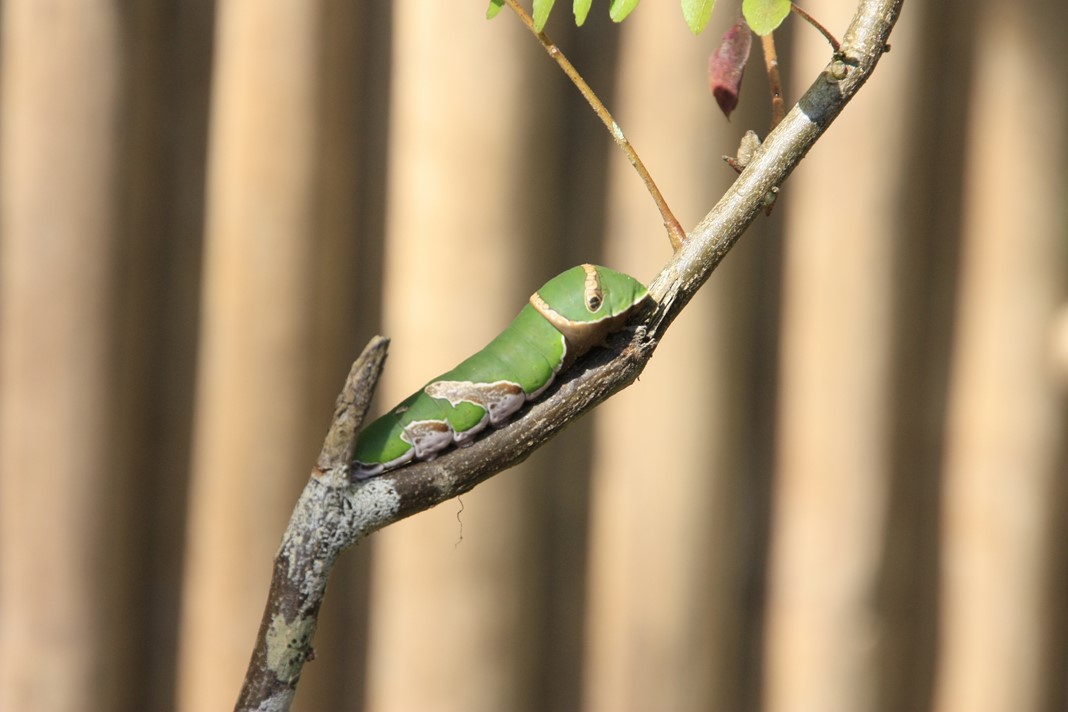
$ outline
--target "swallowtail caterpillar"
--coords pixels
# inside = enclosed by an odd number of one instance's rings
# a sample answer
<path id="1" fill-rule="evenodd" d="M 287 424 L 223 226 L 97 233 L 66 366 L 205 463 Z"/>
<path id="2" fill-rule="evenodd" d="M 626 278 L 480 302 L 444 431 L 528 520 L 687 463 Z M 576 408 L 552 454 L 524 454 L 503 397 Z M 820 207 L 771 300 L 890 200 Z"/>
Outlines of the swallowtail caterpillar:
<path id="1" fill-rule="evenodd" d="M 402 466 L 414 460 L 431 460 L 448 447 L 470 445 L 477 434 L 489 425 L 500 427 L 528 401 L 540 397 L 559 373 L 613 332 L 619 331 L 650 299 L 646 287 L 630 276 L 599 266 L 584 264 L 563 272 L 536 291 L 511 324 L 482 350 L 432 381 L 362 430 L 355 447 L 353 474 L 356 479 L 365 479 Z"/>

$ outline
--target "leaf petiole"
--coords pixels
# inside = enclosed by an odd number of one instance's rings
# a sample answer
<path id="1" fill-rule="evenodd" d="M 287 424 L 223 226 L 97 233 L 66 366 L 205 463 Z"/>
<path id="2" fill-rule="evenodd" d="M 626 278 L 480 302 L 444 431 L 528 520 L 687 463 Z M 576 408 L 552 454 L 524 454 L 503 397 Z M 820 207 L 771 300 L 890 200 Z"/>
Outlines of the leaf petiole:
<path id="1" fill-rule="evenodd" d="M 685 231 L 672 212 L 648 171 L 618 124 L 604 105 L 559 48 L 542 32 L 537 29 L 533 20 L 517 0 L 504 0 L 537 39 L 545 50 L 574 84 L 606 127 L 616 143 L 624 152 L 632 165 L 638 173 L 661 213 L 673 250 L 677 252 L 685 242 L 686 236 Z"/>

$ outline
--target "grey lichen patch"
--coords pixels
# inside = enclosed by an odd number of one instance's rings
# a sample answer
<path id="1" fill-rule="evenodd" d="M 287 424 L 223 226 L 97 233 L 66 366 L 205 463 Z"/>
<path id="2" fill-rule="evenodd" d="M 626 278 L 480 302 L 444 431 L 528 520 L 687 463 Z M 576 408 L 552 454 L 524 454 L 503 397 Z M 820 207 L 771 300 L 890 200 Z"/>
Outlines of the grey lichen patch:
<path id="1" fill-rule="evenodd" d="M 347 502 L 351 508 L 347 513 L 355 538 L 363 535 L 393 521 L 400 509 L 401 497 L 389 476 L 369 480 L 352 490 Z"/>
<path id="2" fill-rule="evenodd" d="M 276 614 L 273 618 L 266 634 L 267 655 L 266 659 L 268 667 L 280 681 L 289 684 L 295 683 L 299 676 L 307 655 L 309 641 L 314 632 L 316 623 L 315 617 L 300 617 L 290 623 L 280 614 Z"/>
<path id="3" fill-rule="evenodd" d="M 327 575 L 335 558 L 359 538 L 393 521 L 400 507 L 401 498 L 389 476 L 369 480 L 343 489 L 326 487 L 314 480 L 309 482 L 301 496 L 289 523 L 279 553 L 286 562 L 289 580 L 296 582 L 304 595 L 314 595 L 325 587 Z"/>
<path id="4" fill-rule="evenodd" d="M 287 689 L 272 696 L 261 702 L 256 708 L 256 712 L 288 712 L 291 708 L 293 699 L 295 695 L 295 689 Z"/>

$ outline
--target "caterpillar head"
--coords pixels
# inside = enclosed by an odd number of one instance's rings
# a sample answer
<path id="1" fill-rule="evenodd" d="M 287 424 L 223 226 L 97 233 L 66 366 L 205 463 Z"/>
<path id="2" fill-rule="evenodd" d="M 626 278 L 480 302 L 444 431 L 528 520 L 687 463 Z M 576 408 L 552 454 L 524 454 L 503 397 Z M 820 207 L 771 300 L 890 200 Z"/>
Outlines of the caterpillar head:
<path id="1" fill-rule="evenodd" d="M 650 298 L 646 287 L 631 276 L 600 266 L 584 264 L 568 270 L 549 281 L 530 298 L 530 304 L 566 338 L 569 361 L 604 341 L 607 335 L 621 329 L 628 319 L 642 308 Z"/>

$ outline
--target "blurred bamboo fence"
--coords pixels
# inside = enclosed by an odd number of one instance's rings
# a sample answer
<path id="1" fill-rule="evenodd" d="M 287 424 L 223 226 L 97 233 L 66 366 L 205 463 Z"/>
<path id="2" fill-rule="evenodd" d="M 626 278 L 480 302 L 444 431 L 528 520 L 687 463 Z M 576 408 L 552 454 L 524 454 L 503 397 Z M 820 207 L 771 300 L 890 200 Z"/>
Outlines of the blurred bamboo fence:
<path id="1" fill-rule="evenodd" d="M 1041 0 L 907 3 L 888 58 L 786 185 L 774 213 L 754 226 L 672 330 L 642 379 L 518 467 L 462 498 L 378 533 L 345 555 L 336 571 L 295 706 L 297 710 L 442 711 L 1062 712 L 1068 709 L 1068 209 L 1068 8 Z M 378 403 L 383 408 L 488 341 L 544 279 L 575 263 L 594 260 L 648 279 L 669 253 L 657 211 L 582 99 L 511 16 L 485 22 L 483 3 L 357 2 L 343 0 L 1 0 L 0 43 L 0 711 L 227 710 L 236 698 L 264 602 L 274 549 L 313 461 L 350 362 L 374 332 L 394 339 Z M 750 66 L 740 110 L 726 123 L 707 94 L 704 63 L 735 8 L 723 3 L 703 36 L 690 36 L 674 2 L 645 3 L 619 27 L 598 3 L 580 31 L 560 7 L 547 29 L 614 111 L 685 226 L 696 223 L 733 177 L 720 161 L 747 128 L 766 130 L 766 80 Z M 830 56 L 820 36 L 790 19 L 779 41 L 789 103 Z M 837 31 L 849 21 L 852 3 L 811 0 L 804 7 Z"/>

